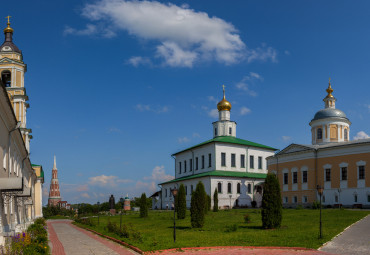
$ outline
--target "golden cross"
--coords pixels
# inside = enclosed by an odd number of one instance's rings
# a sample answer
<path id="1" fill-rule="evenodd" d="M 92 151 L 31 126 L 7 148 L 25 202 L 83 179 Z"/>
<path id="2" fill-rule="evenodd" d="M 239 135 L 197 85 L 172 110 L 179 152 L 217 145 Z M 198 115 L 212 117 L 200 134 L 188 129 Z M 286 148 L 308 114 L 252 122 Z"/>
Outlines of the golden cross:
<path id="1" fill-rule="evenodd" d="M 8 17 L 4 17 L 8 19 L 8 23 L 10 23 L 10 20 L 11 16 L 6 16 Z"/>
<path id="2" fill-rule="evenodd" d="M 331 80 L 330 76 L 329 79 L 329 85 L 331 81 Z"/>
<path id="3" fill-rule="evenodd" d="M 222 85 L 223 89 L 224 91 L 225 89 L 225 85 Z"/>

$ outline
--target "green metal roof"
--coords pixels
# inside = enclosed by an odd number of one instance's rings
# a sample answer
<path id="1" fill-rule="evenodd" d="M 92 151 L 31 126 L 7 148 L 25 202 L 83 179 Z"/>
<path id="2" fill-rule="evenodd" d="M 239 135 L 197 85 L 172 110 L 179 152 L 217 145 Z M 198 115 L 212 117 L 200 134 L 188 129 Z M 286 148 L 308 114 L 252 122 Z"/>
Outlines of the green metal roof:
<path id="1" fill-rule="evenodd" d="M 38 176 L 36 177 L 43 178 L 44 178 L 44 172 L 42 166 L 43 165 L 31 164 L 32 167 L 40 167 L 40 176 Z"/>
<path id="2" fill-rule="evenodd" d="M 216 171 L 211 171 L 198 174 L 191 175 L 182 177 L 165 182 L 159 184 L 164 184 L 182 181 L 196 178 L 212 176 L 229 177 L 233 177 L 242 178 L 240 177 L 249 178 L 254 178 L 265 179 L 267 175 L 267 174 L 258 173 L 242 172 L 229 171 L 215 170 Z"/>
<path id="3" fill-rule="evenodd" d="M 178 154 L 185 151 L 201 146 L 207 144 L 215 142 L 227 143 L 236 144 L 254 147 L 262 148 L 275 151 L 279 149 L 274 148 L 264 145 L 249 141 L 234 137 L 228 136 L 219 136 L 212 139 L 196 145 L 186 149 L 180 151 L 173 154 L 174 155 Z"/>
<path id="4" fill-rule="evenodd" d="M 43 165 L 31 164 L 32 167 L 41 167 Z"/>

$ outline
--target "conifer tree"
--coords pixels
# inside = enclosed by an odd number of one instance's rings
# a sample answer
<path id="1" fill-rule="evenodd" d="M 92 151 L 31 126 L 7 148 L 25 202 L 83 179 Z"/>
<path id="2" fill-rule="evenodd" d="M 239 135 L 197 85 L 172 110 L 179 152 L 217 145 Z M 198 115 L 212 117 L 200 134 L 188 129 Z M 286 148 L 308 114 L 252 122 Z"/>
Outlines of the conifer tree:
<path id="1" fill-rule="evenodd" d="M 193 192 L 191 200 L 191 206 L 190 210 L 191 214 L 191 224 L 193 228 L 199 228 L 203 227 L 205 221 L 205 217 L 206 199 L 206 194 L 204 186 L 202 182 L 199 182 L 196 187 L 196 190 Z"/>
<path id="2" fill-rule="evenodd" d="M 262 201 L 262 209 L 261 213 L 262 217 L 263 228 L 269 229 L 274 228 L 278 228 L 281 226 L 282 216 L 282 203 L 281 198 L 280 187 L 279 182 L 277 178 L 274 174 L 268 174 L 265 180 L 263 196 Z"/>
<path id="3" fill-rule="evenodd" d="M 210 211 L 211 209 L 211 196 L 209 195 L 207 195 L 207 211 Z"/>
<path id="4" fill-rule="evenodd" d="M 185 188 L 183 184 L 181 184 L 179 188 L 178 195 L 177 193 L 176 200 L 177 200 L 176 204 L 177 218 L 180 219 L 184 219 L 186 215 L 186 199 Z"/>
<path id="5" fill-rule="evenodd" d="M 147 217 L 148 215 L 148 210 L 146 194 L 144 193 L 142 193 L 140 200 L 140 217 Z"/>
<path id="6" fill-rule="evenodd" d="M 213 212 L 218 212 L 218 192 L 216 187 L 214 194 L 214 203 Z"/>

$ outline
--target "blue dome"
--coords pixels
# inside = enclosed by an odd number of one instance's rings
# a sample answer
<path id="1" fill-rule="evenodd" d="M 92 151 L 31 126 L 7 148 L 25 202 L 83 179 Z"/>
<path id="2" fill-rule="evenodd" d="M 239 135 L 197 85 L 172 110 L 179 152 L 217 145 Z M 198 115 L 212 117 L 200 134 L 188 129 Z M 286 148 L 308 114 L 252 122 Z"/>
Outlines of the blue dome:
<path id="1" fill-rule="evenodd" d="M 328 108 L 320 110 L 316 113 L 312 121 L 320 119 L 331 118 L 343 118 L 348 120 L 345 113 L 342 111 L 338 109 Z"/>

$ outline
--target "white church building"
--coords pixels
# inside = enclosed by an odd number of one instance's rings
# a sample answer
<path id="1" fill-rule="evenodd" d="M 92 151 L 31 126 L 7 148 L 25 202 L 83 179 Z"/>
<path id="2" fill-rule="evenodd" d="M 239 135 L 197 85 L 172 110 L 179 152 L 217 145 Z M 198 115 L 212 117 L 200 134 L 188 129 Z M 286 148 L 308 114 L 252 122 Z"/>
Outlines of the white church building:
<path id="1" fill-rule="evenodd" d="M 182 183 L 185 187 L 186 193 L 187 207 L 190 207 L 191 195 L 197 184 L 200 180 L 204 184 L 206 192 L 212 199 L 212 208 L 213 206 L 213 195 L 216 189 L 218 190 L 218 205 L 220 209 L 226 209 L 232 207 L 251 207 L 251 202 L 256 201 L 259 207 L 262 199 L 262 186 L 268 170 L 267 169 L 266 158 L 272 156 L 277 149 L 268 146 L 242 139 L 236 137 L 236 122 L 230 120 L 231 104 L 225 98 L 225 89 L 223 92 L 223 98 L 217 105 L 219 113 L 219 120 L 213 123 L 213 139 L 201 143 L 186 149 L 177 152 L 172 155 L 175 159 L 175 179 L 159 184 L 162 189 L 151 197 L 158 197 L 153 204 L 153 209 L 172 209 L 174 200 L 170 190 L 176 187 L 178 189 Z"/>

